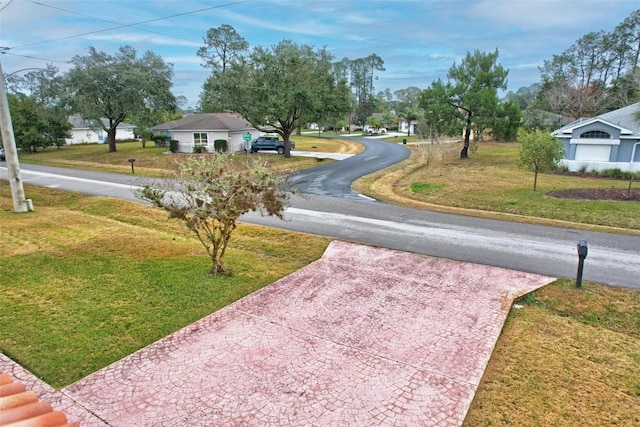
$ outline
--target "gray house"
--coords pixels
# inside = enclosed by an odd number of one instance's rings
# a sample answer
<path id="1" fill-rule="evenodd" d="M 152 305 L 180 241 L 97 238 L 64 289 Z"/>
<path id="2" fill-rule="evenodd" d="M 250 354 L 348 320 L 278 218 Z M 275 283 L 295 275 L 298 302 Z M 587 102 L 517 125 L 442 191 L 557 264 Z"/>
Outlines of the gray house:
<path id="1" fill-rule="evenodd" d="M 229 153 L 244 151 L 244 134 L 251 134 L 251 139 L 258 137 L 260 132 L 251 126 L 245 119 L 238 115 L 229 113 L 204 113 L 200 114 L 190 114 L 179 120 L 173 121 L 152 127 L 154 135 L 166 135 L 171 139 L 178 141 L 178 152 L 187 153 L 193 153 L 195 145 L 204 146 L 208 152 L 214 152 L 214 140 L 226 140 Z"/>
<path id="2" fill-rule="evenodd" d="M 640 102 L 591 118 L 577 120 L 554 131 L 552 135 L 564 143 L 565 157 L 561 162 L 572 171 L 577 171 L 584 168 L 588 171 L 601 171 L 607 169 L 619 168 L 624 171 L 640 171 L 640 121 L 638 115 L 640 111 Z"/>

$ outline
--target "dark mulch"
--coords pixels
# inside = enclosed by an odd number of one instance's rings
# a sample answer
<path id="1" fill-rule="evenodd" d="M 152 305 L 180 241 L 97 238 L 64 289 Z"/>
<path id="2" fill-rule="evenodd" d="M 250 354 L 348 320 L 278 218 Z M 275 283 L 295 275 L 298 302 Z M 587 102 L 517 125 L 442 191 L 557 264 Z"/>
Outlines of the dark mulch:
<path id="1" fill-rule="evenodd" d="M 579 199 L 586 200 L 605 200 L 628 201 L 640 201 L 640 190 L 632 189 L 630 193 L 625 189 L 570 189 L 572 190 L 552 191 L 547 193 L 547 195 L 557 198 Z"/>

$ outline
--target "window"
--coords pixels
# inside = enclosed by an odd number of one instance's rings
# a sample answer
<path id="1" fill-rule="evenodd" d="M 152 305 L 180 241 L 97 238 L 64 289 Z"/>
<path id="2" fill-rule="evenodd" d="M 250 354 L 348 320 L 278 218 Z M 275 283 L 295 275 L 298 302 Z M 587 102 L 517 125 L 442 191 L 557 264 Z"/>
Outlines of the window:
<path id="1" fill-rule="evenodd" d="M 608 133 L 603 131 L 599 131 L 593 130 L 595 131 L 589 131 L 581 134 L 580 137 L 582 139 L 610 139 L 611 137 L 612 136 Z"/>
<path id="2" fill-rule="evenodd" d="M 193 136 L 195 145 L 208 145 L 207 134 L 205 133 L 194 133 Z"/>

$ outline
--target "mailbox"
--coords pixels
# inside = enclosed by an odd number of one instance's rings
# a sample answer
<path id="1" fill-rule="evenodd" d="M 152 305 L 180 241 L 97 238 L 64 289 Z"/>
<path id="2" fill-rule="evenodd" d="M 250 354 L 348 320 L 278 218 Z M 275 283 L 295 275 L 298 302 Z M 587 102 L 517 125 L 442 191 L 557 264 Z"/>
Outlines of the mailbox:
<path id="1" fill-rule="evenodd" d="M 579 258 L 577 275 L 576 282 L 576 287 L 579 288 L 581 287 L 583 273 L 584 261 L 587 256 L 588 252 L 587 242 L 584 240 L 579 240 L 577 244 L 577 249 Z"/>
<path id="2" fill-rule="evenodd" d="M 577 245 L 578 253 L 578 254 L 580 258 L 586 258 L 588 251 L 587 242 L 584 240 L 579 240 Z"/>
<path id="3" fill-rule="evenodd" d="M 135 158 L 129 158 L 128 161 L 129 162 L 131 163 L 131 170 L 133 174 L 134 172 L 134 166 Z"/>

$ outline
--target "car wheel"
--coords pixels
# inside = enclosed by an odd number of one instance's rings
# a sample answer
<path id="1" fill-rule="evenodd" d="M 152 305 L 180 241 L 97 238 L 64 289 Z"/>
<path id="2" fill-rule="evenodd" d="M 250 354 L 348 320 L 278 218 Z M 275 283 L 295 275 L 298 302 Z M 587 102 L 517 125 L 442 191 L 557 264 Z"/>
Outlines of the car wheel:
<path id="1" fill-rule="evenodd" d="M 278 147 L 277 149 L 277 153 L 281 155 L 284 154 L 284 147 Z"/>
<path id="2" fill-rule="evenodd" d="M 251 151 L 253 153 L 257 152 L 259 150 L 255 148 L 252 148 Z"/>

